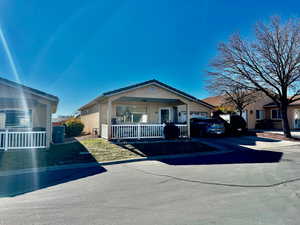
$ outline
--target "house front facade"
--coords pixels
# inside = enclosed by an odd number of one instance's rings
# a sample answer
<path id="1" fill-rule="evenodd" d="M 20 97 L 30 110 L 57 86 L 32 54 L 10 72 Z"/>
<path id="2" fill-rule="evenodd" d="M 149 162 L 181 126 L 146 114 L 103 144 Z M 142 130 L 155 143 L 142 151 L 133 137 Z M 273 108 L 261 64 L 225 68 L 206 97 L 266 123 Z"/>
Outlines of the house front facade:
<path id="1" fill-rule="evenodd" d="M 277 106 L 268 96 L 263 95 L 260 97 L 258 97 L 255 103 L 251 104 L 247 106 L 243 114 L 244 119 L 246 120 L 249 129 L 282 129 L 282 119 L 280 110 Z M 288 108 L 288 114 L 289 124 L 291 129 L 300 129 L 300 101 L 293 102 Z M 219 107 L 224 105 L 224 97 L 220 96 L 213 96 L 215 97 L 210 97 L 202 100 L 204 101 L 215 106 L 215 107 Z"/>
<path id="2" fill-rule="evenodd" d="M 145 82 L 104 93 L 79 109 L 80 113 L 80 117 L 85 126 L 84 131 L 87 133 L 96 133 L 105 138 L 109 139 L 150 138 L 163 137 L 162 132 L 164 124 L 168 122 L 173 122 L 180 128 L 181 136 L 190 137 L 189 122 L 190 117 L 196 115 L 205 117 L 209 117 L 213 109 L 212 106 L 196 98 L 170 86 L 155 80 L 151 80 Z"/>
<path id="3" fill-rule="evenodd" d="M 52 131 L 51 119 L 52 113 L 56 112 L 58 101 L 57 97 L 46 93 L 17 83 L 0 77 L 0 150 L 31 148 L 48 148 L 51 141 Z"/>

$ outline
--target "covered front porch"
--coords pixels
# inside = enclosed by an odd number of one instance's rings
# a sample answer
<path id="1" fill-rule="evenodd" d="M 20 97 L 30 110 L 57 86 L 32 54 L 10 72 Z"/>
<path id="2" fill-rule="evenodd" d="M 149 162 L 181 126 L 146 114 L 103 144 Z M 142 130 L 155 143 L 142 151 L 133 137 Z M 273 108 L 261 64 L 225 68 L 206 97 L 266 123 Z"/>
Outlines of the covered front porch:
<path id="1" fill-rule="evenodd" d="M 45 148 L 49 147 L 49 145 L 51 138 L 51 113 L 50 104 L 45 104 L 41 102 L 36 99 L 4 98 L 0 98 L 0 149 L 5 151 L 19 149 L 36 149 Z"/>
<path id="2" fill-rule="evenodd" d="M 190 111 L 189 102 L 185 101 L 181 99 L 161 98 L 137 97 L 131 97 L 123 96 L 116 99 L 110 99 L 101 107 L 106 109 L 106 120 L 100 118 L 100 136 L 106 139 L 134 139 L 157 138 L 164 138 L 164 134 L 163 131 L 166 123 L 173 123 L 180 129 L 180 138 L 186 138 L 190 137 Z M 184 123 L 180 122 L 181 111 L 183 108 L 186 113 L 186 118 Z"/>

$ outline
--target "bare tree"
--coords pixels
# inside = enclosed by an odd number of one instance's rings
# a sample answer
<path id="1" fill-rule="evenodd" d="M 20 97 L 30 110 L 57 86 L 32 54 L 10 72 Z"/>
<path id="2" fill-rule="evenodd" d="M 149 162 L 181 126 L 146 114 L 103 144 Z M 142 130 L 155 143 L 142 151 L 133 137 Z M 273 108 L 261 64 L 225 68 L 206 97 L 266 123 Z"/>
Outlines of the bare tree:
<path id="1" fill-rule="evenodd" d="M 241 117 L 243 113 L 247 106 L 248 106 L 256 101 L 259 96 L 260 96 L 258 91 L 253 90 L 249 90 L 235 83 L 228 79 L 224 79 L 223 77 L 218 76 L 214 76 L 212 80 L 208 83 L 207 89 L 212 92 L 217 94 L 223 97 L 223 102 L 220 107 L 234 108 L 233 109 L 238 111 Z"/>
<path id="2" fill-rule="evenodd" d="M 280 108 L 282 115 L 283 130 L 286 137 L 291 137 L 290 127 L 289 125 L 287 111 L 290 104 L 300 99 L 300 23 L 299 19 L 291 19 L 284 23 L 282 23 L 279 17 L 272 17 L 270 24 L 257 23 L 255 33 L 256 38 L 252 41 L 243 40 L 238 34 L 233 35 L 230 39 L 228 43 L 221 43 L 219 46 L 219 55 L 212 63 L 214 70 L 209 72 L 212 77 L 225 80 L 248 90 L 260 91 L 273 100 L 276 105 Z"/>
<path id="3" fill-rule="evenodd" d="M 229 91 L 226 91 L 225 98 L 225 103 L 234 105 L 234 106 L 239 113 L 239 114 L 241 117 L 243 113 L 247 106 L 248 106 L 256 101 L 256 99 L 258 96 L 257 92 L 251 91 L 246 90 L 241 88 L 236 87 L 232 87 Z"/>

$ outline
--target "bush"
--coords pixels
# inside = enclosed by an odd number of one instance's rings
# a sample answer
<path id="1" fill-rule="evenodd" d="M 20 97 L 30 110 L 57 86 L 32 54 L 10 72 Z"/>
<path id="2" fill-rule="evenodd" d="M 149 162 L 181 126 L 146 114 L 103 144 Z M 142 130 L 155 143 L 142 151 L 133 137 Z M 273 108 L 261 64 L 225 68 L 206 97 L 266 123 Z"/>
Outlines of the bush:
<path id="1" fill-rule="evenodd" d="M 84 125 L 80 120 L 76 119 L 72 119 L 67 121 L 66 120 L 65 126 L 65 130 L 67 138 L 68 137 L 73 137 L 78 136 L 82 133 L 84 126 Z"/>
<path id="2" fill-rule="evenodd" d="M 180 131 L 178 127 L 173 123 L 167 123 L 165 127 L 164 128 L 164 135 L 166 139 L 178 139 L 180 134 Z"/>

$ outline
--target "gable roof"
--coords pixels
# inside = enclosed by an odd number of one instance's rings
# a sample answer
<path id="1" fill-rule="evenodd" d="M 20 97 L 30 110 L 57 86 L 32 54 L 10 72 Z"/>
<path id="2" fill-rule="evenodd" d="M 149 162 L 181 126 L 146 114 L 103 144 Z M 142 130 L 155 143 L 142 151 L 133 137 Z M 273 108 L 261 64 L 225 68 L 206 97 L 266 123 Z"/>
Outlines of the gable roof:
<path id="1" fill-rule="evenodd" d="M 59 99 L 58 97 L 44 92 L 36 89 L 32 88 L 29 87 L 18 83 L 4 78 L 0 77 L 0 83 L 5 85 L 8 86 L 16 88 L 20 88 L 25 91 L 33 94 L 51 101 L 55 103 L 58 103 Z"/>
<path id="2" fill-rule="evenodd" d="M 221 106 L 223 104 L 224 104 L 225 101 L 224 96 L 220 95 L 221 96 L 214 96 L 208 97 L 204 99 L 201 100 L 211 105 L 216 106 L 214 107 Z"/>
<path id="3" fill-rule="evenodd" d="M 278 107 L 276 103 L 275 102 L 271 102 L 266 104 L 263 106 L 267 108 L 270 107 Z M 297 101 L 291 103 L 291 104 L 288 105 L 290 106 L 300 106 L 300 100 L 295 100 Z M 298 96 L 296 97 L 300 97 L 300 96 Z"/>
<path id="4" fill-rule="evenodd" d="M 150 80 L 132 85 L 121 88 L 103 93 L 103 94 L 93 100 L 80 108 L 79 110 L 81 110 L 87 107 L 94 105 L 96 102 L 101 100 L 107 97 L 117 94 L 134 89 L 153 84 L 157 85 L 163 88 L 176 93 L 186 98 L 203 105 L 209 108 L 213 108 L 215 107 L 197 98 L 182 91 L 168 85 L 157 80 L 153 79 L 151 80 Z"/>

